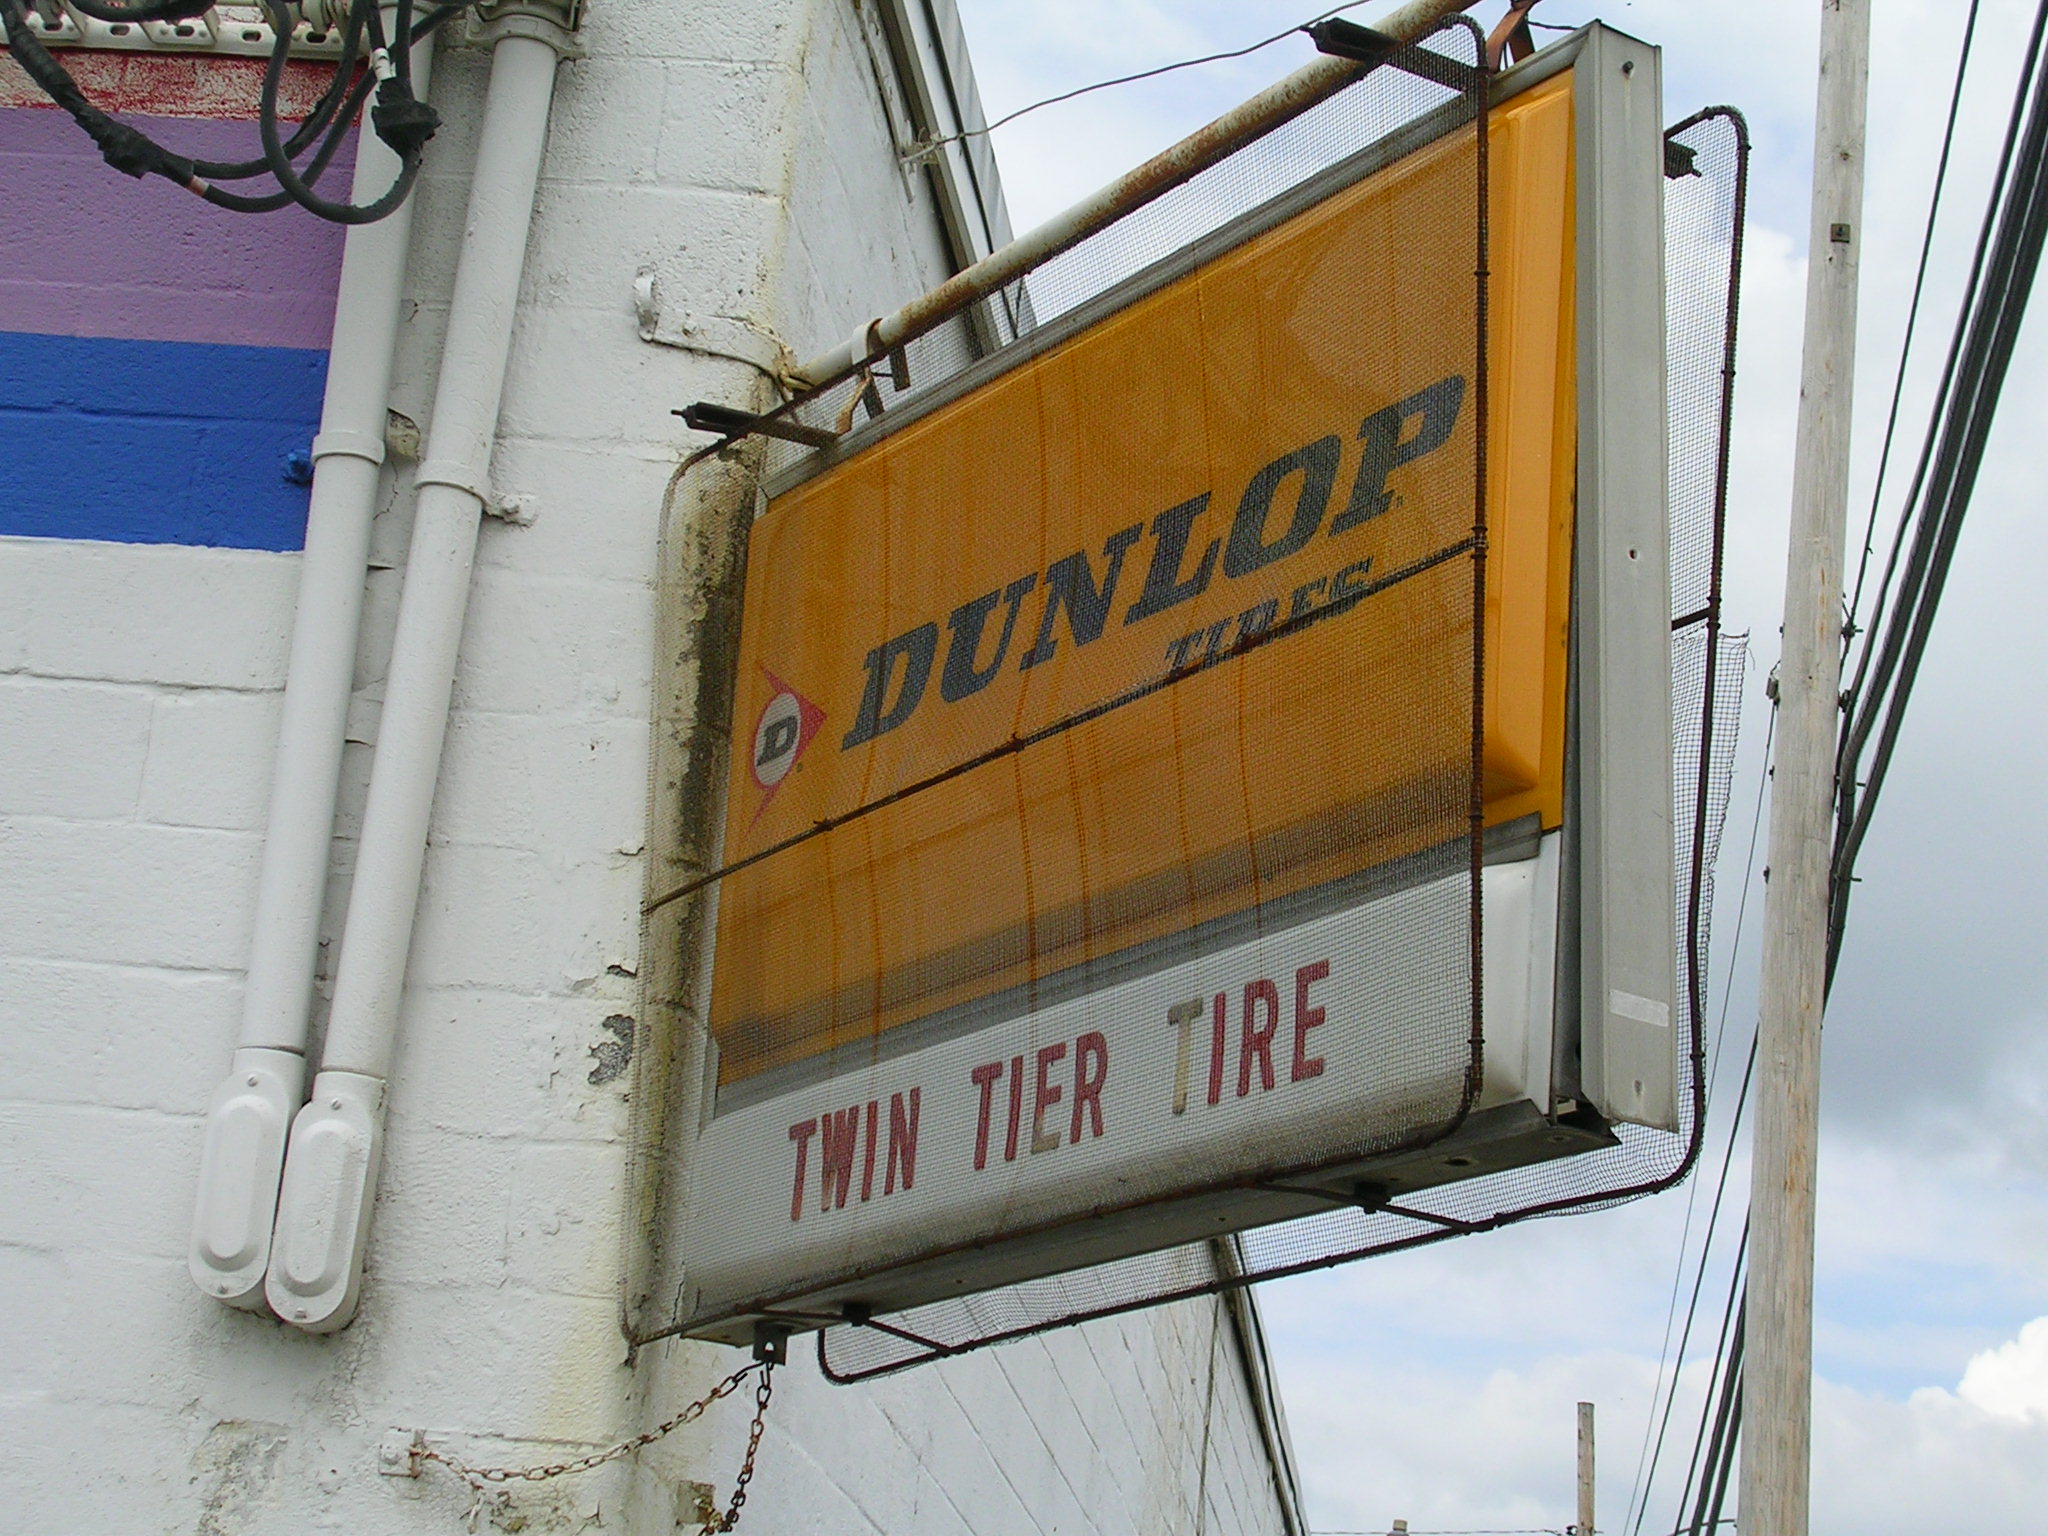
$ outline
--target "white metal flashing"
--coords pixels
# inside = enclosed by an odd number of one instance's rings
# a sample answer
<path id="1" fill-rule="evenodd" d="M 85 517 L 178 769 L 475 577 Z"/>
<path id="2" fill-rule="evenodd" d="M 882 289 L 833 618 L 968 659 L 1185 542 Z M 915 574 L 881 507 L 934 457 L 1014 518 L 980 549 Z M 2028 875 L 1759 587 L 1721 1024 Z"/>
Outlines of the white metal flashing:
<path id="1" fill-rule="evenodd" d="M 1658 49 L 1596 25 L 1585 31 L 1575 73 L 1593 109 L 1578 114 L 1580 436 L 1575 588 L 1577 807 L 1566 882 L 1578 895 L 1577 1012 L 1582 1021 L 1580 1076 L 1585 1095 L 1608 1118 L 1677 1130 L 1678 1032 L 1671 1027 L 1676 991 L 1670 688 L 1670 627 L 1661 83 Z"/>

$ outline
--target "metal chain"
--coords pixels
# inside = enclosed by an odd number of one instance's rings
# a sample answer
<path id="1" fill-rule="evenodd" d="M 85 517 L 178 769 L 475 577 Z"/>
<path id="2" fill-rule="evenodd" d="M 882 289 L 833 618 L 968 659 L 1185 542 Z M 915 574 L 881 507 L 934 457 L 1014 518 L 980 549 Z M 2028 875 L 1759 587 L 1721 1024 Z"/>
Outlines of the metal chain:
<path id="1" fill-rule="evenodd" d="M 479 1467 L 417 1438 L 410 1451 L 414 1462 L 438 1462 L 463 1480 L 473 1494 L 466 1516 L 470 1531 L 477 1529 L 489 1485 L 502 1485 L 513 1481 L 540 1482 L 593 1469 L 635 1453 L 703 1415 L 712 1404 L 736 1391 L 748 1377 L 759 1373 L 755 1391 L 755 1407 L 746 1448 L 730 1504 L 722 1514 L 714 1513 L 701 1528 L 706 1533 L 730 1531 L 738 1522 L 755 1469 L 755 1461 L 765 1429 L 765 1415 L 773 1390 L 774 1363 L 756 1361 L 739 1368 L 701 1397 L 650 1430 L 605 1449 L 571 1461 L 525 1467 Z"/>
<path id="2" fill-rule="evenodd" d="M 756 1408 L 750 1425 L 748 1443 L 736 1481 L 731 1500 L 724 1514 L 705 1523 L 703 1530 L 706 1534 L 729 1531 L 736 1527 L 748 1495 L 748 1486 L 754 1476 L 756 1456 L 765 1430 L 765 1414 L 772 1394 L 773 1362 L 768 1362 L 762 1365 L 762 1373 L 755 1389 Z"/>

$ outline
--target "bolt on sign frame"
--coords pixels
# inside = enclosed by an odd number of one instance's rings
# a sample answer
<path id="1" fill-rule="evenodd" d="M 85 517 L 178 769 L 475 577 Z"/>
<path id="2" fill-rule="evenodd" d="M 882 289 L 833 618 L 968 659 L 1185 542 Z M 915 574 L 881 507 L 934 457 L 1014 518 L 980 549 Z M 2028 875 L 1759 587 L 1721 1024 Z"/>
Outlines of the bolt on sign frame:
<path id="1" fill-rule="evenodd" d="M 1660 98 L 1656 50 L 1596 26 L 1342 161 L 771 478 L 749 546 L 698 1136 L 687 1154 L 681 1332 L 744 1343 L 757 1329 L 854 1319 L 1611 1145 L 1611 1121 L 1678 1128 Z"/>

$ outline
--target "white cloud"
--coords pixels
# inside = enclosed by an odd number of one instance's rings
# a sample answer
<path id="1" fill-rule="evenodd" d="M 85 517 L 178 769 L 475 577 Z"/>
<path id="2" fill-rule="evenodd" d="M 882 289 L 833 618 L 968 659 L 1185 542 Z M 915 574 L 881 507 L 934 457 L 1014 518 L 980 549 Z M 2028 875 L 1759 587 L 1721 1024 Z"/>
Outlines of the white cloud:
<path id="1" fill-rule="evenodd" d="M 1376 1374 L 1370 1391 L 1364 1393 L 1332 1362 L 1300 1365 L 1286 1379 L 1289 1416 L 1306 1473 L 1312 1525 L 1319 1530 L 1385 1530 L 1397 1516 L 1418 1530 L 1561 1528 L 1573 1519 L 1576 1402 L 1594 1400 L 1606 1492 L 1596 1524 L 1618 1528 L 1654 1373 L 1650 1362 L 1614 1352 L 1542 1358 L 1525 1367 L 1458 1376 L 1424 1364 Z"/>
<path id="2" fill-rule="evenodd" d="M 1956 1394 L 1961 1400 L 1989 1414 L 2023 1421 L 2038 1420 L 2048 1424 L 2048 1316 L 2029 1322 L 2013 1340 L 1975 1356 L 1966 1368 Z"/>
<path id="3" fill-rule="evenodd" d="M 1312 1522 L 1321 1530 L 1386 1530 L 1397 1516 L 1419 1529 L 1563 1528 L 1573 1517 L 1574 1404 L 1583 1399 L 1597 1404 L 1599 1527 L 1620 1533 L 1650 1401 L 1655 1362 L 1643 1356 L 1597 1350 L 1460 1373 L 1423 1361 L 1373 1371 L 1364 1389 L 1353 1363 L 1324 1357 L 1286 1361 L 1288 1406 L 1307 1480 Z M 1899 1400 L 1822 1381 L 1815 1386 L 1812 1536 L 1924 1536 L 1930 1531 L 1964 1527 L 1977 1536 L 2021 1536 L 2039 1530 L 2048 1499 L 2048 1317 L 1972 1360 L 1955 1392 L 1930 1386 Z M 1705 1363 L 1696 1363 L 1683 1377 L 1661 1478 L 1643 1516 L 1643 1536 L 1663 1536 L 1677 1519 L 1683 1468 L 1696 1431 L 1706 1382 Z"/>
<path id="4" fill-rule="evenodd" d="M 1924 1389 L 1902 1402 L 1867 1396 L 1823 1382 L 1816 1386 L 1814 1427 L 1813 1536 L 1922 1536 L 1931 1531 L 1967 1529 L 1975 1536 L 2026 1536 L 2041 1529 L 2043 1507 L 2048 1507 L 2048 1420 L 2023 1421 L 1991 1411 L 1941 1388 Z"/>

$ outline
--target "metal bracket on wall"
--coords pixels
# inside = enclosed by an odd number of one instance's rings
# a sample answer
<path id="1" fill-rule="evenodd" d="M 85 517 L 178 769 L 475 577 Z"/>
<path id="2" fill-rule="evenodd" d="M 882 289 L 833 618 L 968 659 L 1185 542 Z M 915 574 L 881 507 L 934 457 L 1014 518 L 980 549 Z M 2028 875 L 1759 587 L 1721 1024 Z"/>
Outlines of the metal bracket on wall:
<path id="1" fill-rule="evenodd" d="M 564 58 L 583 58 L 587 52 L 578 35 L 584 0 L 480 0 L 466 20 L 458 40 L 469 46 L 488 47 L 507 36 L 526 36 L 549 44 Z"/>
<path id="2" fill-rule="evenodd" d="M 276 35 L 262 6 L 254 4 L 215 5 L 190 18 L 114 23 L 90 17 L 61 0 L 31 0 L 25 9 L 28 28 L 48 47 L 267 58 L 272 51 Z M 293 30 L 289 53 L 293 58 L 331 60 L 340 57 L 342 38 L 328 7 L 317 3 L 298 6 L 302 19 Z"/>
<path id="3" fill-rule="evenodd" d="M 788 347 L 770 331 L 743 317 L 700 313 L 669 304 L 660 265 L 648 263 L 635 272 L 632 289 L 638 336 L 645 342 L 746 364 L 771 379 L 779 390 L 787 390 L 784 382 L 798 361 Z"/>
<path id="4" fill-rule="evenodd" d="M 786 417 L 771 414 L 758 416 L 726 406 L 700 401 L 670 413 L 681 417 L 691 429 L 721 436 L 728 442 L 755 433 L 818 448 L 827 447 L 838 441 L 837 434 L 827 429 L 809 426 Z"/>
<path id="5" fill-rule="evenodd" d="M 1337 18 L 1327 18 L 1303 28 L 1320 53 L 1364 64 L 1368 70 L 1386 65 L 1455 90 L 1470 91 L 1477 72 L 1468 66 L 1425 47 L 1406 45 L 1371 28 Z"/>

